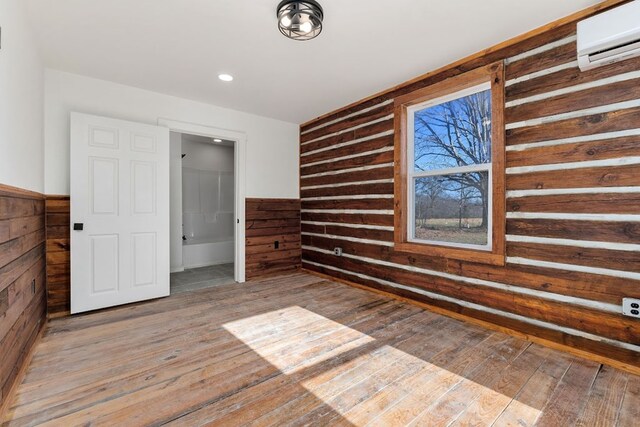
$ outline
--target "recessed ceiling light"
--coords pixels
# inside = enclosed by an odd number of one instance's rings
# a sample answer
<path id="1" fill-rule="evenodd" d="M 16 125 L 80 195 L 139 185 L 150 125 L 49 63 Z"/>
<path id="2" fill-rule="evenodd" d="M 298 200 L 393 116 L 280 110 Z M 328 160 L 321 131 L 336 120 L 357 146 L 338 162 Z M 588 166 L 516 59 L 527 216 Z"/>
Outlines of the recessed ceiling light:
<path id="1" fill-rule="evenodd" d="M 218 138 L 213 139 L 213 141 L 217 143 L 223 142 L 222 141 L 222 140 Z"/>
<path id="2" fill-rule="evenodd" d="M 219 74 L 218 78 L 223 81 L 228 82 L 232 81 L 234 77 L 228 74 Z"/>

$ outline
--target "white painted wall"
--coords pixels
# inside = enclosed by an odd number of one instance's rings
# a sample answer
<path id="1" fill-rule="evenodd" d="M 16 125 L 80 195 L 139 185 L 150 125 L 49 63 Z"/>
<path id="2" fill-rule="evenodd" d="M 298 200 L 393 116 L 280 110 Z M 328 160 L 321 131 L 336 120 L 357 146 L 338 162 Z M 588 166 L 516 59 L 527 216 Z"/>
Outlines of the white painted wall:
<path id="1" fill-rule="evenodd" d="M 0 51 L 0 183 L 43 193 L 44 188 L 43 107 L 43 74 L 44 70 L 41 58 L 24 11 L 24 0 L 0 0 L 0 25 L 2 29 L 2 45 Z"/>
<path id="2" fill-rule="evenodd" d="M 76 111 L 156 125 L 159 118 L 188 122 L 243 132 L 247 135 L 246 186 L 246 197 L 299 198 L 299 162 L 298 125 L 162 94 L 92 78 L 46 69 L 45 74 L 45 192 L 51 194 L 69 194 L 69 112 Z M 239 81 L 231 84 L 243 84 Z"/>

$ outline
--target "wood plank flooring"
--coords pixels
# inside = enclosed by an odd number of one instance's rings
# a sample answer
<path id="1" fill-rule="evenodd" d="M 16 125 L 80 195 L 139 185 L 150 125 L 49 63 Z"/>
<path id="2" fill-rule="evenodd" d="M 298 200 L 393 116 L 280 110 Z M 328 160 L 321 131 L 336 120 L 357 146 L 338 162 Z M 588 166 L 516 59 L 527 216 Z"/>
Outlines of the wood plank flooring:
<path id="1" fill-rule="evenodd" d="M 165 299 L 51 321 L 36 349 L 32 361 L 2 424 L 7 426 L 144 425 L 274 425 L 493 425 L 590 426 L 637 425 L 640 405 L 640 377 L 503 334 L 471 325 L 375 294 L 302 273 L 241 284 L 224 285 L 175 295 Z"/>

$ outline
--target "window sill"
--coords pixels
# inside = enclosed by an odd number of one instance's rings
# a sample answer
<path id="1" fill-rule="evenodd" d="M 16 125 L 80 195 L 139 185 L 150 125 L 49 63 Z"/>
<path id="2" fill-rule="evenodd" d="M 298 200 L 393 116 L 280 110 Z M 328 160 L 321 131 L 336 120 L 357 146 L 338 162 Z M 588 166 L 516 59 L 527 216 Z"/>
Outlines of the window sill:
<path id="1" fill-rule="evenodd" d="M 394 244 L 394 251 L 423 255 L 440 257 L 477 263 L 488 264 L 498 266 L 505 266 L 505 255 L 489 251 L 478 250 L 448 247 L 429 244 L 425 244 L 406 242 L 396 242 Z"/>

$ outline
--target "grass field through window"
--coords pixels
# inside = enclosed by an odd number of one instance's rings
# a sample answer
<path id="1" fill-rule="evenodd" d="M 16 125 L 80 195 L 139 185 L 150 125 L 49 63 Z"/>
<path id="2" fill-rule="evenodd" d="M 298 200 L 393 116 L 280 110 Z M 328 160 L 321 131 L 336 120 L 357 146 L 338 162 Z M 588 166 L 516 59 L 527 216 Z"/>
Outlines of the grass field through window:
<path id="1" fill-rule="evenodd" d="M 456 243 L 479 245 L 487 245 L 487 228 L 481 226 L 482 218 L 464 218 L 461 220 L 457 218 L 434 218 L 432 219 L 416 219 L 415 238 L 423 240 L 438 241 Z"/>

